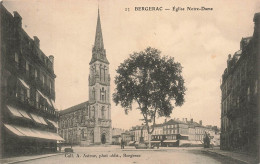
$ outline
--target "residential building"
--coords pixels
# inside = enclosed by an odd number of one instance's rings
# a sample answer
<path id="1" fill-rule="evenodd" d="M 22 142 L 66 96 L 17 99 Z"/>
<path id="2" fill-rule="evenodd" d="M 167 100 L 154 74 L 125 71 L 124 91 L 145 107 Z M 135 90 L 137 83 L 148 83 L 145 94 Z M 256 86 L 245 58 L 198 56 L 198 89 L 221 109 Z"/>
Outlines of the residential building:
<path id="1" fill-rule="evenodd" d="M 57 123 L 59 115 L 55 106 L 55 76 L 53 67 L 54 63 L 54 58 L 52 55 L 48 56 L 45 55 L 40 48 L 40 41 L 36 36 L 32 39 L 25 31 L 22 27 L 22 18 L 17 11 L 13 12 L 13 16 L 4 6 L 3 3 L 0 3 L 1 36 L 0 73 L 1 90 L 0 99 L 0 120 L 1 124 L 0 133 L 1 142 L 0 149 L 0 157 L 16 156 L 20 155 L 53 152 L 57 151 L 57 140 L 63 140 L 57 133 L 58 126 Z"/>
<path id="2" fill-rule="evenodd" d="M 240 39 L 240 50 L 236 51 L 233 56 L 228 55 L 227 63 L 227 67 L 224 72 L 222 76 L 222 82 L 220 87 L 222 92 L 221 107 L 221 143 L 220 147 L 224 150 L 234 150 L 245 151 L 256 155 L 259 147 L 259 105 L 259 82 L 260 44 L 260 13 L 256 13 L 254 17 L 255 28 L 254 31 L 253 36 Z"/>
<path id="3" fill-rule="evenodd" d="M 158 124 L 154 125 L 154 130 L 151 136 L 151 143 L 156 145 L 158 144 L 162 146 L 180 146 L 185 145 L 202 146 L 204 137 L 205 137 L 205 134 L 210 135 L 211 140 L 214 145 L 220 145 L 218 144 L 217 144 L 219 139 L 219 131 L 217 127 L 215 126 L 203 126 L 201 120 L 200 123 L 194 122 L 192 118 L 189 122 L 186 117 L 181 120 L 179 118 L 175 119 L 175 118 L 160 124 Z M 133 137 L 133 141 L 139 142 L 140 141 L 141 133 L 144 138 L 145 143 L 148 143 L 148 135 L 147 130 L 145 126 L 136 126 L 131 128 L 130 133 Z"/>
<path id="4" fill-rule="evenodd" d="M 89 76 L 89 101 L 87 101 L 69 108 L 62 111 L 60 111 L 60 118 L 59 123 L 60 129 L 59 133 L 64 137 L 67 143 L 75 144 L 79 144 L 83 146 L 93 144 L 112 144 L 112 131 L 110 95 L 110 84 L 109 63 L 106 56 L 106 51 L 104 48 L 104 46 L 101 25 L 99 10 L 98 9 L 98 14 L 95 39 L 94 45 L 92 49 L 92 58 L 89 64 L 90 75 Z"/>

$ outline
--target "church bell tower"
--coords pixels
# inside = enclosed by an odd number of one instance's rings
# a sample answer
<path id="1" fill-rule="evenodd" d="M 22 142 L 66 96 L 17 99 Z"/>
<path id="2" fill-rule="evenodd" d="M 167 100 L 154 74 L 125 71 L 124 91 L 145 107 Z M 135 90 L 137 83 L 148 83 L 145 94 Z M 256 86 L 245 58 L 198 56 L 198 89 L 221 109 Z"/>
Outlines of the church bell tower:
<path id="1" fill-rule="evenodd" d="M 89 72 L 90 72 L 89 77 L 89 95 L 90 115 L 90 119 L 94 120 L 93 135 L 93 144 L 110 144 L 112 141 L 111 113 L 110 94 L 110 80 L 109 67 L 109 63 L 106 56 L 106 51 L 104 48 L 103 38 L 102 33 L 100 17 L 99 8 L 98 11 L 98 15 L 96 29 L 95 40 L 94 45 L 92 49 L 92 56 L 91 60 L 89 64 L 90 65 Z"/>

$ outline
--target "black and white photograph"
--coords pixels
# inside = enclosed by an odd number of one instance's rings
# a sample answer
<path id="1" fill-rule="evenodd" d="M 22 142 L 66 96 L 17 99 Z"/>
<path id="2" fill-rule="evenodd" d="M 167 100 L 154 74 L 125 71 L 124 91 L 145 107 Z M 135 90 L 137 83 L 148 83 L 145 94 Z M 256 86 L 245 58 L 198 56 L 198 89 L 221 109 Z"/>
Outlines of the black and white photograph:
<path id="1" fill-rule="evenodd" d="M 0 0 L 0 136 L 0 163 L 7 164 L 19 163 L 24 164 L 83 164 L 87 163 L 100 164 L 227 164 L 260 164 L 260 37 L 260 0 L 240 0 Z"/>

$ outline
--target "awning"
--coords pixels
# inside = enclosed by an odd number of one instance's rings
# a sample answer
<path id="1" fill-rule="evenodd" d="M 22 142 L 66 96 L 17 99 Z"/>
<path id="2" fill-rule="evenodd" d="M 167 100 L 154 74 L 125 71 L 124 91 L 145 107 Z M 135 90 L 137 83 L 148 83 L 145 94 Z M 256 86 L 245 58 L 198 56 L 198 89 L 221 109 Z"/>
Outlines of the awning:
<path id="1" fill-rule="evenodd" d="M 18 136 L 25 136 L 25 135 L 16 129 L 12 126 L 7 124 L 4 124 L 5 127 L 13 133 Z"/>
<path id="2" fill-rule="evenodd" d="M 46 100 L 49 105 L 52 106 L 52 105 L 48 97 L 45 97 Z"/>
<path id="3" fill-rule="evenodd" d="M 18 78 L 19 80 L 25 88 L 30 89 L 29 85 L 26 84 L 22 79 Z"/>
<path id="4" fill-rule="evenodd" d="M 8 105 L 7 106 L 8 110 L 10 111 L 13 116 L 20 117 L 22 118 L 23 117 L 19 111 L 17 111 L 19 110 L 15 108 Z"/>
<path id="5" fill-rule="evenodd" d="M 161 141 L 151 141 L 151 143 L 161 143 Z"/>
<path id="6" fill-rule="evenodd" d="M 48 125 L 41 116 L 40 116 L 30 113 L 30 114 L 34 120 L 36 122 L 40 124 Z"/>
<path id="7" fill-rule="evenodd" d="M 42 124 L 47 125 L 48 125 L 44 119 L 42 118 L 44 117 L 39 116 L 38 117 L 42 123 Z"/>
<path id="8" fill-rule="evenodd" d="M 57 107 L 54 101 L 51 99 L 52 107 L 53 105 L 54 109 L 57 109 Z"/>
<path id="9" fill-rule="evenodd" d="M 177 142 L 177 140 L 165 140 L 162 142 L 166 143 L 170 143 Z"/>
<path id="10" fill-rule="evenodd" d="M 48 119 L 46 120 L 53 124 L 55 128 L 58 128 L 58 124 L 55 122 L 51 120 Z"/>
<path id="11" fill-rule="evenodd" d="M 24 117 L 31 120 L 31 119 L 28 114 L 24 111 L 23 110 L 19 110 L 19 111 L 22 115 Z"/>
<path id="12" fill-rule="evenodd" d="M 43 94 L 38 90 L 37 90 L 40 95 L 45 99 L 46 99 L 47 102 L 51 107 L 52 105 L 48 97 Z"/>
<path id="13" fill-rule="evenodd" d="M 189 135 L 184 134 L 180 134 L 180 135 L 185 137 L 189 137 Z"/>
<path id="14" fill-rule="evenodd" d="M 31 118 L 29 116 L 24 110 L 18 109 L 14 107 L 7 105 L 8 110 L 10 111 L 13 116 L 18 117 L 29 119 L 31 120 Z"/>
<path id="15" fill-rule="evenodd" d="M 29 137 L 33 137 L 37 138 L 39 136 L 31 130 L 31 129 L 23 127 L 18 126 L 14 126 L 13 124 L 13 127 L 22 133 L 26 136 Z"/>
<path id="16" fill-rule="evenodd" d="M 5 127 L 13 133 L 18 136 L 28 137 L 44 139 L 50 140 L 63 141 L 64 141 L 64 139 L 60 137 L 57 133 L 50 132 L 34 129 L 23 127 L 18 126 L 14 125 L 4 124 Z"/>

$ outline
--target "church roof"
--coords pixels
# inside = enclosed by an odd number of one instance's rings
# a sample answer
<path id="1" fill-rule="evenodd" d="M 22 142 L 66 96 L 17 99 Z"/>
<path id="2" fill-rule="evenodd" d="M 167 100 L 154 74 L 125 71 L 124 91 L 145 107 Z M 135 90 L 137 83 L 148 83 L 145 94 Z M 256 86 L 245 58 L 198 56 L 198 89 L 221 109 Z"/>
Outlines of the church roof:
<path id="1" fill-rule="evenodd" d="M 69 113 L 74 112 L 78 110 L 82 109 L 89 105 L 89 102 L 87 101 L 82 103 L 81 103 L 66 109 L 60 111 L 60 115 L 63 115 Z"/>

